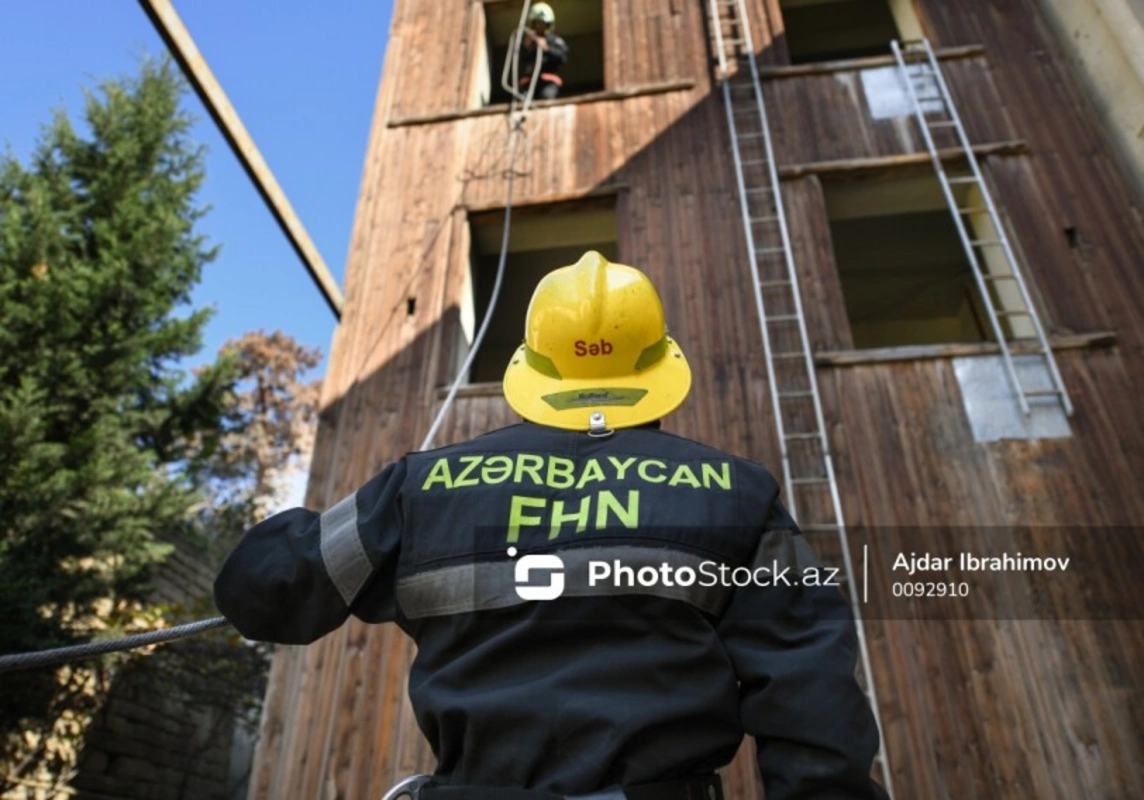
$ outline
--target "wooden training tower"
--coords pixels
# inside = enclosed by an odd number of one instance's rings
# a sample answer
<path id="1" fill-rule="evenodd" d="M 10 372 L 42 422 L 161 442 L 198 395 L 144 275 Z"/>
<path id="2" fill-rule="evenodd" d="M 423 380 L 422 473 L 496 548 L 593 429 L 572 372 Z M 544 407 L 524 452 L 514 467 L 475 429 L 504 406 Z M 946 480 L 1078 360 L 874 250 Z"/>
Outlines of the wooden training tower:
<path id="1" fill-rule="evenodd" d="M 550 0 L 571 50 L 563 97 L 533 105 L 518 161 L 508 273 L 488 341 L 436 440 L 443 445 L 517 421 L 500 395 L 499 374 L 522 333 L 524 307 L 538 276 L 590 247 L 646 271 L 661 292 L 671 329 L 694 367 L 694 390 L 666 428 L 782 470 L 770 382 L 783 380 L 763 348 L 740 189 L 765 184 L 767 166 L 753 156 L 735 162 L 712 25 L 732 41 L 750 30 L 822 416 L 847 530 L 895 795 L 901 798 L 1127 798 L 1144 796 L 1142 544 L 1133 524 L 1144 519 L 1144 427 L 1138 418 L 1144 389 L 1144 230 L 1137 198 L 1035 0 L 746 0 L 731 21 L 708 0 Z M 503 211 L 507 105 L 499 83 L 507 34 L 521 14 L 519 3 L 490 0 L 396 0 L 349 255 L 343 317 L 334 339 L 306 505 L 325 510 L 421 441 L 463 357 L 488 295 Z M 377 800 L 399 778 L 435 767 L 405 696 L 413 646 L 396 627 L 351 623 L 308 648 L 280 647 L 274 661 L 251 785 L 251 797 Z M 982 174 L 954 193 L 980 254 L 979 274 L 1000 288 L 1008 267 L 982 244 L 1006 234 L 1071 401 L 1072 413 L 1052 404 L 1021 413 L 987 318 L 994 308 L 1017 361 L 1035 351 L 1019 301 L 1003 287 L 981 298 L 890 42 L 928 39 Z M 927 579 L 969 583 L 970 595 L 951 605 L 894 595 L 908 577 L 893 568 L 896 553 L 955 555 L 961 551 L 1070 557 L 1066 573 L 938 574 Z M 749 739 L 723 775 L 730 799 L 759 798 L 753 743 Z M 950 139 L 935 139 L 936 157 L 951 176 L 965 175 L 965 153 Z M 1001 231 L 981 213 L 984 189 L 995 204 Z M 841 553 L 814 543 L 833 564 Z"/>

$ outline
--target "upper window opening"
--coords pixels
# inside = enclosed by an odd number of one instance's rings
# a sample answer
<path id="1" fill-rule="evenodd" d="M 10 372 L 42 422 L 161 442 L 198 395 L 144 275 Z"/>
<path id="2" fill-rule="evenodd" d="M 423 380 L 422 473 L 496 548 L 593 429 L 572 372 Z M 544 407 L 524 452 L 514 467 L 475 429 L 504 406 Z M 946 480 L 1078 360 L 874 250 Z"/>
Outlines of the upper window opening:
<path id="1" fill-rule="evenodd" d="M 566 97 L 604 90 L 604 56 L 602 0 L 550 0 L 547 4 L 555 17 L 554 25 L 544 30 L 553 53 L 566 52 L 563 59 L 547 57 L 542 63 L 542 77 L 534 94 L 534 100 Z M 478 105 L 508 103 L 512 97 L 501 85 L 507 59 L 510 55 L 508 45 L 520 22 L 522 7 L 520 2 L 487 2 L 484 6 L 486 19 L 484 47 L 482 52 L 478 88 Z M 517 73 L 520 81 L 531 75 L 522 61 Z M 528 47 L 522 59 L 528 59 L 536 50 Z"/>
<path id="2" fill-rule="evenodd" d="M 511 356 L 523 341 L 527 308 L 534 290 L 543 276 L 557 268 L 573 264 L 588 250 L 596 250 L 610 260 L 619 260 L 614 197 L 513 210 L 505 272 L 500 293 L 489 330 L 470 371 L 469 383 L 500 381 Z M 503 231 L 504 211 L 493 211 L 470 215 L 471 241 L 470 275 L 461 315 L 466 352 L 488 307 L 497 270 Z"/>
<path id="3" fill-rule="evenodd" d="M 854 346 L 864 348 L 995 340 L 973 273 L 936 177 L 932 175 L 862 182 L 827 182 L 824 186 L 831 235 Z M 969 235 L 975 239 L 997 238 L 987 215 L 969 217 Z M 1004 259 L 982 256 L 979 265 L 986 275 L 1009 270 Z M 991 303 L 996 308 L 1017 307 L 1020 298 L 995 295 Z M 964 208 L 982 204 L 962 187 L 957 203 Z M 1010 327 L 1028 323 L 1005 317 L 1005 337 L 1025 335 Z M 991 282 L 997 286 L 1011 282 Z"/>
<path id="4" fill-rule="evenodd" d="M 790 63 L 797 64 L 857 58 L 890 54 L 890 41 L 901 38 L 916 38 L 920 36 L 909 0 L 780 0 Z"/>

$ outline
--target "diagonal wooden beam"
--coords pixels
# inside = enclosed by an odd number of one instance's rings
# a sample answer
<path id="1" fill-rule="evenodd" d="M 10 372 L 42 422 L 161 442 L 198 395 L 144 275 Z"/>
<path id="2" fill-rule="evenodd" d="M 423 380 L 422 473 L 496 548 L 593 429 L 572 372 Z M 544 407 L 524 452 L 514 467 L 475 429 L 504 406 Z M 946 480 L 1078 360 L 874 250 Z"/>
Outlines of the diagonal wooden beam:
<path id="1" fill-rule="evenodd" d="M 336 317 L 340 320 L 344 301 L 341 290 L 249 134 L 169 0 L 138 0 L 237 157 Z"/>

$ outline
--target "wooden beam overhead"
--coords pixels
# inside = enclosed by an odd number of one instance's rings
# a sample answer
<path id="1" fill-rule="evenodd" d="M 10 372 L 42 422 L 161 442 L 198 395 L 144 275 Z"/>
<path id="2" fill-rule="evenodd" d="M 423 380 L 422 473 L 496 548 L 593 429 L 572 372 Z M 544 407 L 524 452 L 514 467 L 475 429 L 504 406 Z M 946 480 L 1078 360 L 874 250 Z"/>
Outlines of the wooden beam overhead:
<path id="1" fill-rule="evenodd" d="M 535 110 L 549 107 L 618 100 L 636 97 L 671 92 L 692 90 L 695 85 L 695 80 L 685 79 L 637 85 L 619 89 L 607 90 L 549 100 L 535 100 L 531 107 Z M 473 117 L 507 114 L 510 104 L 503 103 L 469 109 L 457 109 L 438 113 L 392 118 L 387 123 L 388 127 L 399 127 L 413 125 L 431 124 Z"/>
<path id="2" fill-rule="evenodd" d="M 761 80 L 770 80 L 801 77 L 839 72 L 859 71 L 865 69 L 896 65 L 893 55 L 884 55 L 802 64 L 774 66 L 759 66 L 758 71 Z M 940 60 L 981 57 L 985 56 L 985 48 L 981 43 L 935 49 L 935 57 Z"/>
<path id="3" fill-rule="evenodd" d="M 779 179 L 786 180 L 800 178 L 810 174 L 827 175 L 853 174 L 858 175 L 884 170 L 889 171 L 905 168 L 927 166 L 933 162 L 928 152 L 920 152 L 878 157 L 847 159 L 784 165 L 778 168 Z M 1029 150 L 1027 143 L 1022 140 L 974 144 L 973 149 L 977 157 L 1020 155 L 1027 154 Z M 939 155 L 943 161 L 953 161 L 964 157 L 962 150 L 953 148 L 940 150 Z"/>
<path id="4" fill-rule="evenodd" d="M 527 198 L 513 202 L 513 216 L 550 212 L 553 206 L 561 204 L 565 211 L 573 204 L 582 204 L 587 207 L 602 207 L 608 198 L 613 198 L 620 193 L 629 191 L 630 187 L 623 183 L 610 183 L 586 190 L 556 193 Z M 493 203 L 483 202 L 464 205 L 465 210 L 471 215 L 487 213 L 500 214 L 504 211 L 504 202 L 499 200 Z"/>
<path id="5" fill-rule="evenodd" d="M 924 345 L 914 345 L 864 349 L 815 352 L 813 356 L 816 367 L 839 367 L 903 361 L 916 361 L 967 356 L 1000 354 L 1000 347 L 994 342 L 973 342 Z M 1075 349 L 1093 349 L 1116 347 L 1117 337 L 1115 331 L 1098 331 L 1089 333 L 1049 336 L 1050 346 L 1055 351 Z M 1039 352 L 1035 347 L 1024 343 L 1010 343 L 1010 351 L 1015 354 L 1033 354 Z"/>
<path id="6" fill-rule="evenodd" d="M 340 320 L 344 301 L 341 290 L 235 110 L 169 0 L 140 0 L 141 5 L 218 127 L 301 260 L 336 317 Z"/>

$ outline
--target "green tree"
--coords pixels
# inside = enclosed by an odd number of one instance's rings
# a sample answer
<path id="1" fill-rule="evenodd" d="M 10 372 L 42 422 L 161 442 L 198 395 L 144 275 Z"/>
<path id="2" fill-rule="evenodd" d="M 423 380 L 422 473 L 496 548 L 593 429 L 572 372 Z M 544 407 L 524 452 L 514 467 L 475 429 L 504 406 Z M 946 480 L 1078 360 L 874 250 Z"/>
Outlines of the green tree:
<path id="1" fill-rule="evenodd" d="M 9 153 L 0 160 L 0 610 L 0 652 L 34 651 L 125 629 L 144 620 L 148 570 L 166 554 L 164 539 L 190 532 L 202 494 L 192 477 L 242 421 L 227 410 L 238 375 L 237 358 L 227 355 L 189 380 L 178 361 L 197 352 L 209 311 L 188 309 L 190 293 L 215 251 L 194 228 L 204 211 L 194 200 L 203 180 L 202 151 L 188 139 L 192 120 L 178 107 L 184 86 L 167 62 L 144 64 L 138 77 L 108 82 L 86 98 L 83 129 L 77 130 L 62 112 L 45 129 L 27 167 Z M 101 672 L 67 668 L 6 675 L 0 701 L 5 754 L 45 748 L 37 727 L 58 725 L 66 709 L 80 709 L 80 698 L 96 695 Z"/>

